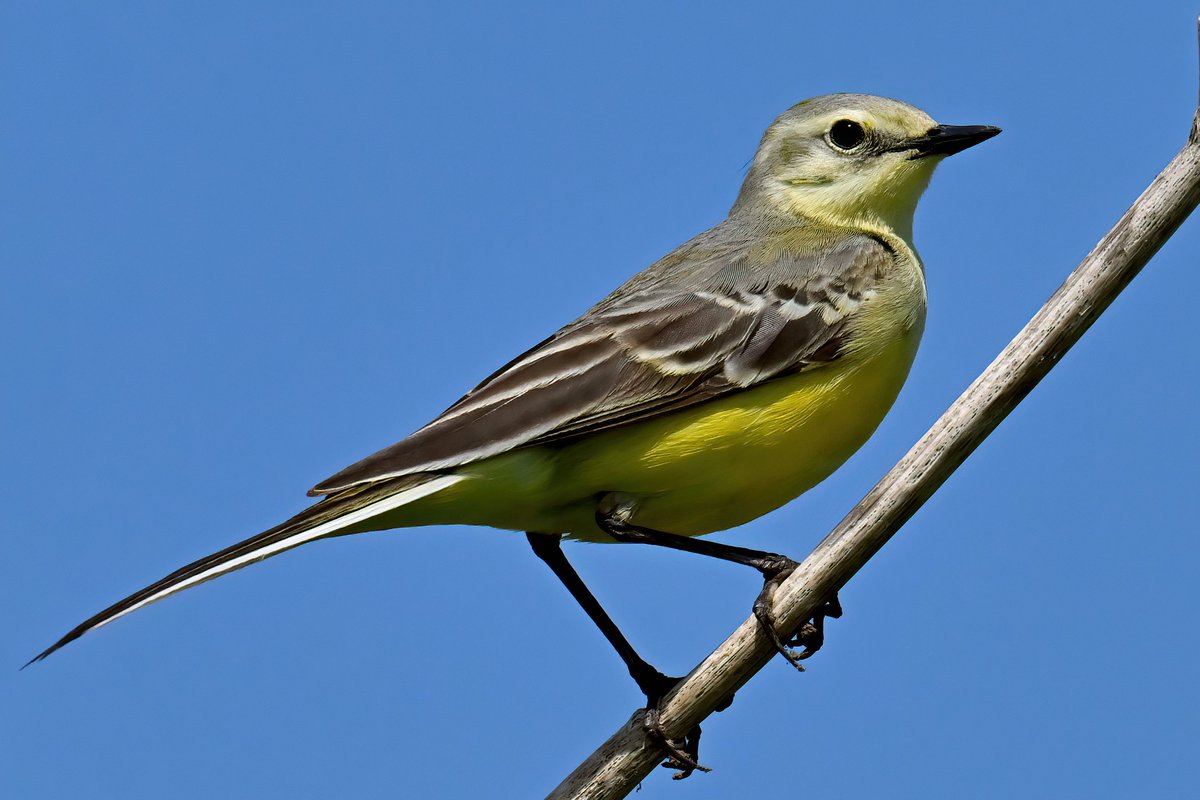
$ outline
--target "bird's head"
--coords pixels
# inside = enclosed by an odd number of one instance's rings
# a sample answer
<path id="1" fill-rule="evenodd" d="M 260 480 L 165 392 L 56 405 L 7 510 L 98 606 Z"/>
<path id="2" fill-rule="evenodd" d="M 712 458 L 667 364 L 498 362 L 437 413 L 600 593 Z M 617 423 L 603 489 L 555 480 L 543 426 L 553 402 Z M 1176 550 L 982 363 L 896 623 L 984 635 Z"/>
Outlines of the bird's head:
<path id="1" fill-rule="evenodd" d="M 916 204 L 941 159 L 996 135 L 1001 129 L 989 126 L 941 126 L 923 111 L 900 101 L 868 95 L 833 94 L 802 101 L 777 118 L 765 132 L 733 211 L 755 208 L 855 227 L 885 226 L 909 240 Z"/>

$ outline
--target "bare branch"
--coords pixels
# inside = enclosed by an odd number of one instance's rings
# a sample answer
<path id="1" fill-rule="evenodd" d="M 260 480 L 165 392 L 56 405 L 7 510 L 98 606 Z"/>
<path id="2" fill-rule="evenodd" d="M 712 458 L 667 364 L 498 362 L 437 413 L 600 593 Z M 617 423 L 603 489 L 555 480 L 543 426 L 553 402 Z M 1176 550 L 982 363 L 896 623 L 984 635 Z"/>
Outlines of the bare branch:
<path id="1" fill-rule="evenodd" d="M 823 600 L 842 586 L 875 554 L 1051 369 L 1136 275 L 1200 202 L 1200 111 L 1198 107 L 1186 145 L 1015 338 L 895 467 L 861 500 L 775 593 L 775 605 L 782 629 L 790 629 L 811 616 Z M 697 724 L 771 660 L 774 653 L 751 616 L 665 699 L 661 721 L 668 736 L 679 736 Z M 619 798 L 627 795 L 664 757 L 645 737 L 639 712 L 549 794 L 548 800 Z"/>

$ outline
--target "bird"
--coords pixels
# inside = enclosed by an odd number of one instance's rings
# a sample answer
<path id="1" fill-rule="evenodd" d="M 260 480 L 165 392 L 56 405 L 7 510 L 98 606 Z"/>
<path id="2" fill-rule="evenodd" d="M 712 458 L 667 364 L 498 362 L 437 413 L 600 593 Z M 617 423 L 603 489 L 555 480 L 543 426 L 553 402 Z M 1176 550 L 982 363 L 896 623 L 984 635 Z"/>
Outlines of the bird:
<path id="1" fill-rule="evenodd" d="M 641 658 L 573 569 L 560 547 L 564 539 L 658 545 L 739 563 L 759 570 L 765 581 L 753 607 L 764 636 L 794 665 L 821 646 L 823 617 L 841 614 L 835 595 L 799 632 L 777 632 L 770 594 L 797 565 L 788 557 L 698 538 L 744 524 L 791 501 L 828 477 L 867 441 L 890 409 L 907 377 L 925 326 L 925 269 L 912 243 L 914 210 L 940 161 L 1000 133 L 997 127 L 942 125 L 916 107 L 894 99 L 860 94 L 830 94 L 802 101 L 778 116 L 765 131 L 727 218 L 652 263 L 572 322 L 498 369 L 417 432 L 319 482 L 308 494 L 321 499 L 281 524 L 179 569 L 85 620 L 29 662 L 39 661 L 84 634 L 170 595 L 298 546 L 329 537 L 418 526 L 467 524 L 525 533 L 533 552 L 550 567 L 617 651 L 653 712 L 675 682 Z M 667 741 L 648 712 L 647 730 L 684 770 L 699 768 L 694 745 Z"/>

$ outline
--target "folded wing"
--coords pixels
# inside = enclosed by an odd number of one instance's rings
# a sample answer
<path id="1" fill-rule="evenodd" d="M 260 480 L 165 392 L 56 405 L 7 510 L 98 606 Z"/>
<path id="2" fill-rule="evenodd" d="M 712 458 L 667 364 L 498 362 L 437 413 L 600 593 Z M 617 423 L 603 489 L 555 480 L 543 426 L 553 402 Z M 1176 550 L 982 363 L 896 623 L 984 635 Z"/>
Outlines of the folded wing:
<path id="1" fill-rule="evenodd" d="M 670 269 L 642 273 L 607 300 L 488 378 L 429 424 L 402 441 L 355 464 L 315 487 L 309 494 L 326 494 L 359 484 L 415 473 L 450 469 L 518 447 L 559 442 L 699 403 L 839 358 L 845 332 L 862 304 L 870 301 L 878 281 L 893 261 L 890 251 L 875 239 L 859 236 L 825 249 L 778 253 L 769 260 L 738 251 L 676 257 Z"/>

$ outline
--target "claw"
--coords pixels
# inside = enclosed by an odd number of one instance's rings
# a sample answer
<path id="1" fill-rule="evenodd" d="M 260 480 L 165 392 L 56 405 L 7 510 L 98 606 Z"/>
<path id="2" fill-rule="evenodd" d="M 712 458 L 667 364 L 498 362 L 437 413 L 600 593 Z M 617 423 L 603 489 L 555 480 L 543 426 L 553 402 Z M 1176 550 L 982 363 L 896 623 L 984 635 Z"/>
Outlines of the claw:
<path id="1" fill-rule="evenodd" d="M 782 638 L 777 631 L 773 607 L 773 595 L 778 586 L 795 569 L 794 565 L 784 571 L 768 576 L 753 608 L 754 615 L 776 650 L 787 659 L 788 663 L 801 672 L 806 671 L 800 661 L 808 659 L 820 649 L 824 641 L 824 622 L 826 618 L 841 618 L 843 611 L 837 595 L 826 601 L 787 639 Z M 792 648 L 803 648 L 798 652 Z"/>
<path id="2" fill-rule="evenodd" d="M 685 737 L 683 750 L 692 757 L 693 764 L 684 764 L 674 757 L 669 758 L 659 766 L 663 768 L 679 770 L 672 775 L 672 780 L 682 780 L 688 778 L 697 769 L 708 773 L 711 769 L 695 763 L 698 758 L 698 744 L 702 732 L 700 726 L 696 724 Z"/>
<path id="3" fill-rule="evenodd" d="M 662 730 L 660 718 L 661 712 L 657 707 L 647 708 L 642 722 L 643 728 L 649 739 L 668 754 L 668 758 L 659 766 L 679 770 L 672 776 L 675 781 L 687 778 L 695 771 L 709 772 L 712 770 L 698 763 L 698 746 L 701 730 L 699 725 L 694 726 L 679 744 L 667 738 Z"/>
<path id="4" fill-rule="evenodd" d="M 801 672 L 806 671 L 799 662 L 803 656 L 790 648 L 791 641 L 785 641 L 778 632 L 773 607 L 773 596 L 779 586 L 798 566 L 797 562 L 783 556 L 772 555 L 758 567 L 765 579 L 763 586 L 753 605 L 753 612 L 761 628 L 777 651 L 794 667 Z"/>
<path id="5" fill-rule="evenodd" d="M 814 613 L 813 617 L 802 625 L 788 641 L 788 645 L 805 648 L 802 652 L 796 655 L 800 659 L 807 659 L 816 653 L 824 643 L 824 622 L 826 618 L 840 618 L 844 612 L 836 593 L 832 598 L 824 602 Z"/>
<path id="6" fill-rule="evenodd" d="M 660 766 L 678 771 L 672 778 L 680 781 L 698 770 L 705 772 L 711 771 L 698 763 L 698 748 L 700 729 L 699 724 L 686 734 L 682 741 L 668 739 L 662 730 L 660 719 L 661 715 L 660 705 L 664 696 L 680 682 L 681 678 L 669 677 L 647 666 L 646 670 L 639 670 L 631 673 L 647 698 L 647 705 L 642 722 L 643 729 L 650 740 L 667 753 L 668 757 Z M 732 695 L 724 706 L 732 702 Z"/>
<path id="7" fill-rule="evenodd" d="M 765 633 L 777 652 L 799 671 L 804 673 L 805 669 L 799 662 L 803 656 L 790 648 L 789 643 L 782 638 L 778 632 L 772 604 L 770 598 L 776 588 L 776 584 L 768 580 L 755 602 L 753 608 L 754 615 L 758 621 L 760 629 Z"/>

